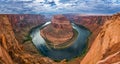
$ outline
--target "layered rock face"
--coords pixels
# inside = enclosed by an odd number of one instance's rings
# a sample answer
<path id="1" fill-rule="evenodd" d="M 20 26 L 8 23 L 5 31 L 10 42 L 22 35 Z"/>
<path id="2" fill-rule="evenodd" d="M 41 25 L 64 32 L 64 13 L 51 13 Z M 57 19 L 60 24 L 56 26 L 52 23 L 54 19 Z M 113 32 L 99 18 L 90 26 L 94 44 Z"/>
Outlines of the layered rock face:
<path id="1" fill-rule="evenodd" d="M 43 24 L 41 23 L 45 23 L 45 19 L 46 20 L 44 16 L 45 15 L 28 14 L 7 14 L 5 15 L 9 18 L 8 19 L 12 26 L 13 30 L 15 33 L 17 39 L 21 44 L 25 38 L 25 37 L 32 28 L 37 26 L 38 25 Z"/>
<path id="2" fill-rule="evenodd" d="M 53 61 L 48 58 L 40 56 L 41 55 L 31 54 L 27 51 L 24 49 L 23 44 L 19 43 L 16 38 L 15 35 L 14 30 L 13 32 L 12 24 L 11 24 L 7 15 L 0 15 L 0 64 L 43 64 L 54 63 Z M 28 48 L 30 47 L 27 47 L 27 44 L 26 47 Z"/>
<path id="3" fill-rule="evenodd" d="M 107 21 L 102 28 L 102 30 L 101 30 L 96 38 L 93 43 L 90 49 L 87 54 L 81 62 L 81 64 L 106 64 L 119 63 L 120 59 L 120 45 L 119 47 L 120 39 L 120 14 L 116 14 L 115 16 L 114 14 L 110 20 L 107 20 Z"/>
<path id="4" fill-rule="evenodd" d="M 80 24 L 87 27 L 88 28 L 92 31 L 93 31 L 97 30 L 95 29 L 102 26 L 106 21 L 106 20 L 111 18 L 111 16 L 74 16 L 73 18 L 75 22 L 75 23 Z M 93 28 L 93 26 L 94 26 L 94 27 Z"/>
<path id="5" fill-rule="evenodd" d="M 41 55 L 35 55 L 37 54 L 33 51 L 30 50 L 34 48 L 30 48 L 30 46 L 28 46 L 31 42 L 28 44 L 21 44 L 22 37 L 23 39 L 26 33 L 33 27 L 45 21 L 43 20 L 35 21 L 35 24 L 34 21 L 35 20 L 37 19 L 31 18 L 36 16 L 32 15 L 33 16 L 25 15 L 0 15 L 0 64 L 58 64 L 54 62 L 48 58 L 40 56 Z M 90 51 L 88 51 L 88 53 L 84 58 L 81 63 L 82 64 L 109 64 L 114 63 L 119 64 L 120 58 L 120 27 L 120 14 L 119 14 L 112 16 L 111 20 L 106 21 L 105 25 L 102 27 L 103 26 L 99 24 L 103 23 L 104 25 L 104 20 L 99 23 L 97 25 L 98 19 L 97 19 L 95 24 L 94 22 L 96 21 L 92 21 L 92 19 L 88 21 L 79 21 L 80 19 L 79 17 L 78 20 L 74 21 L 78 24 L 81 24 L 85 26 L 91 30 L 93 32 L 95 32 L 92 35 L 95 37 L 96 36 L 98 36 L 97 37 L 93 43 L 90 49 Z M 80 58 L 76 58 L 74 61 L 70 61 L 69 64 L 74 64 L 80 64 L 81 59 Z M 25 20 L 27 16 L 28 19 L 26 20 L 22 21 L 18 19 L 22 16 L 23 16 Z M 63 63 L 58 63 L 61 64 L 68 64 L 64 61 L 61 62 Z M 93 35 L 95 33 L 95 34 L 97 34 L 96 31 L 100 34 L 99 35 Z M 42 16 L 39 16 L 39 19 L 42 19 Z M 34 19 L 33 21 L 29 20 L 30 19 Z M 25 48 L 28 49 L 26 52 Z M 30 52 L 32 52 L 34 53 L 30 54 Z M 99 18 L 101 19 L 100 16 Z M 28 50 L 30 51 L 29 53 Z M 104 17 L 102 18 L 104 19 Z M 31 46 L 33 46 L 32 44 Z M 10 20 L 11 19 L 13 20 Z M 26 23 L 27 22 L 29 23 Z"/>
<path id="6" fill-rule="evenodd" d="M 89 47 L 90 47 L 92 43 L 97 36 L 99 32 L 100 32 L 102 27 L 106 21 L 107 20 L 111 18 L 111 16 L 106 16 L 108 15 L 104 16 L 98 16 L 100 15 L 96 16 L 95 15 L 93 16 L 88 15 L 90 16 L 86 15 L 82 16 L 84 15 L 75 14 L 65 14 L 66 17 L 69 18 L 69 19 L 77 24 L 82 25 L 89 29 L 92 33 L 90 37 L 89 38 Z"/>
<path id="7" fill-rule="evenodd" d="M 41 30 L 41 35 L 45 38 L 51 42 L 52 42 L 53 45 L 58 45 L 66 42 L 72 38 L 73 36 L 73 30 L 72 25 L 71 25 L 69 20 L 65 17 L 62 15 L 55 15 L 52 19 L 51 24 Z"/>

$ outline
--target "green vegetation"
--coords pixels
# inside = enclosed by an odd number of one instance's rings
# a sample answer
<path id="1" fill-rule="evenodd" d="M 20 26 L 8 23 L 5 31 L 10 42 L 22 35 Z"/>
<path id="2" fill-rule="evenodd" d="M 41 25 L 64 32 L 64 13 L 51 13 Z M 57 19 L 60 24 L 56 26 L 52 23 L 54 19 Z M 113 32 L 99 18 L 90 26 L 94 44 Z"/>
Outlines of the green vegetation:
<path id="1" fill-rule="evenodd" d="M 27 35 L 26 35 L 23 41 L 23 43 L 28 42 L 26 41 L 31 41 L 32 43 L 32 39 L 29 34 Z"/>
<path id="2" fill-rule="evenodd" d="M 35 29 L 43 25 L 45 23 L 43 23 L 39 25 L 35 27 L 34 27 L 30 30 L 26 36 L 24 36 L 23 44 L 24 43 L 28 41 L 31 41 L 32 43 L 32 39 L 30 35 L 31 32 L 35 30 L 33 29 Z M 24 21 L 26 20 L 21 20 Z"/>

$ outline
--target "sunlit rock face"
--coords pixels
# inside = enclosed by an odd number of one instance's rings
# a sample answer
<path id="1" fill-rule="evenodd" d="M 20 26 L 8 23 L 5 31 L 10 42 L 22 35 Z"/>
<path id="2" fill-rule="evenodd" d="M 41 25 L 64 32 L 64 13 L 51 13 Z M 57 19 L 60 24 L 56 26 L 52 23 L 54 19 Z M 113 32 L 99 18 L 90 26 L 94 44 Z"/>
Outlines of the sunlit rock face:
<path id="1" fill-rule="evenodd" d="M 119 13 L 114 15 L 110 18 L 112 19 L 107 20 L 104 25 L 103 25 L 101 30 L 94 41 L 90 49 L 87 53 L 85 57 L 83 59 L 80 64 L 120 64 L 118 63 L 120 60 L 120 15 Z"/>
<path id="2" fill-rule="evenodd" d="M 30 63 L 38 64 L 36 63 L 42 64 L 46 64 L 50 63 L 50 64 L 54 63 L 51 59 L 44 57 L 40 57 L 42 56 L 38 55 L 35 53 L 32 54 L 26 50 L 25 49 L 23 46 L 23 44 L 17 40 L 14 32 L 13 29 L 17 27 L 12 26 L 11 22 L 13 22 L 14 24 L 15 20 L 16 19 L 11 18 L 13 17 L 13 15 L 9 15 L 9 16 L 5 14 L 0 14 L 0 64 L 32 64 Z M 27 47 L 27 45 L 26 44 L 26 48 L 30 50 L 29 48 L 32 46 Z M 14 20 L 13 21 L 9 20 L 10 18 Z M 22 34 L 20 33 L 18 34 L 23 35 L 23 32 Z M 18 17 L 22 15 L 17 15 Z M 18 36 L 17 36 L 17 37 L 21 38 Z M 20 28 L 22 28 L 21 26 Z M 32 47 L 31 49 L 33 49 Z"/>
<path id="3" fill-rule="evenodd" d="M 56 15 L 54 16 L 53 17 L 51 23 L 52 24 L 50 24 L 41 30 L 41 34 L 43 37 L 44 38 L 51 42 L 53 45 L 57 45 L 62 44 L 66 42 L 72 38 L 73 36 L 73 30 L 72 26 L 70 22 L 65 16 L 61 15 Z"/>

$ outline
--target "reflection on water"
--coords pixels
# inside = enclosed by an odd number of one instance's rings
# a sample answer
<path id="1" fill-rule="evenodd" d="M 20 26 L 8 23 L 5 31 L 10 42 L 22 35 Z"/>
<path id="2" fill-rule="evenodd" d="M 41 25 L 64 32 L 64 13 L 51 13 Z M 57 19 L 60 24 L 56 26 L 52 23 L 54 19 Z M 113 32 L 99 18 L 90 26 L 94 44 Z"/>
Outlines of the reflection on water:
<path id="1" fill-rule="evenodd" d="M 32 38 L 33 43 L 40 52 L 45 56 L 52 58 L 54 60 L 61 60 L 65 59 L 69 60 L 81 54 L 85 47 L 86 47 L 87 43 L 87 39 L 90 33 L 90 31 L 86 29 L 82 28 L 79 26 L 73 23 L 72 24 L 73 28 L 78 31 L 78 37 L 77 37 L 72 45 L 66 48 L 62 49 L 54 49 L 47 46 L 46 42 L 42 37 L 40 34 L 40 29 L 41 29 L 47 25 L 51 23 L 49 22 L 48 22 L 43 25 L 37 26 L 39 27 L 34 28 L 30 34 L 30 35 Z"/>

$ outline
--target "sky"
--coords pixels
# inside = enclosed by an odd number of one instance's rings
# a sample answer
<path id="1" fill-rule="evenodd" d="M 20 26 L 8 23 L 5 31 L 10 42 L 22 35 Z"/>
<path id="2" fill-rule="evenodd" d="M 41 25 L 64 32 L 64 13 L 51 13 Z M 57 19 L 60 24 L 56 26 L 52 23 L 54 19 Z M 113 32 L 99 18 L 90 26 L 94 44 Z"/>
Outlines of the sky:
<path id="1" fill-rule="evenodd" d="M 114 14 L 120 12 L 120 0 L 0 0 L 0 14 L 59 14 L 72 13 L 87 14 Z"/>

